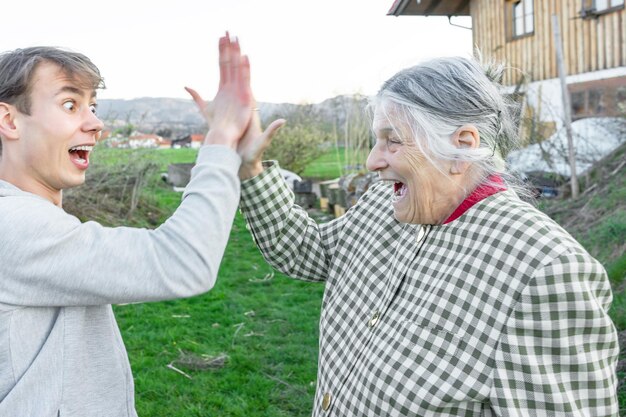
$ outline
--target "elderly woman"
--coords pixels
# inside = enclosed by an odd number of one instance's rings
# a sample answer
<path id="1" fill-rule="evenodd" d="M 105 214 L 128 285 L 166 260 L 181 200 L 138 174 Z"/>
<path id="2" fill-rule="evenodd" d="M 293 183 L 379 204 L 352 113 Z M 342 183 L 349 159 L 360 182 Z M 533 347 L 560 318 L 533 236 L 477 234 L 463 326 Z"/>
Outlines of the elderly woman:
<path id="1" fill-rule="evenodd" d="M 375 144 L 367 161 L 367 169 L 379 172 L 380 180 L 343 216 L 327 224 L 316 224 L 294 201 L 294 197 L 282 180 L 277 162 L 260 162 L 269 133 L 242 144 L 244 156 L 241 209 L 267 262 L 294 278 L 326 282 L 321 315 L 319 365 L 313 416 L 617 416 L 615 365 L 618 351 L 616 331 L 607 313 L 613 295 L 604 269 L 569 234 L 547 216 L 520 199 L 507 179 L 503 155 L 516 143 L 508 105 L 495 82 L 476 61 L 462 58 L 443 58 L 404 70 L 387 80 L 373 101 Z"/>

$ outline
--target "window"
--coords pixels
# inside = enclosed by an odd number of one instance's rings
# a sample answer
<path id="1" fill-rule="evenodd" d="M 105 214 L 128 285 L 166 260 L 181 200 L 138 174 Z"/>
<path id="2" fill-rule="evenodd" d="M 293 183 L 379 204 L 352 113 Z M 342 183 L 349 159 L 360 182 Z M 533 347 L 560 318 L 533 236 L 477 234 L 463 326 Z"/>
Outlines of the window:
<path id="1" fill-rule="evenodd" d="M 530 35 L 534 33 L 534 9 L 533 0 L 508 0 L 507 3 L 507 31 L 509 40 Z"/>
<path id="2" fill-rule="evenodd" d="M 606 110 L 605 100 L 606 100 L 605 96 L 609 93 L 603 89 L 590 89 L 588 92 L 588 110 L 593 114 L 600 115 L 605 114 Z"/>
<path id="3" fill-rule="evenodd" d="M 616 94 L 618 103 L 623 105 L 626 106 L 626 86 L 621 86 L 623 87 L 618 87 Z"/>
<path id="4" fill-rule="evenodd" d="M 626 116 L 626 85 L 618 88 L 616 93 L 617 99 L 616 97 L 616 102 L 618 113 L 619 115 Z"/>
<path id="5" fill-rule="evenodd" d="M 570 96 L 570 100 L 572 109 L 572 117 L 575 119 L 586 116 L 587 111 L 586 96 L 586 92 L 582 91 L 572 92 Z"/>
<path id="6" fill-rule="evenodd" d="M 604 79 L 573 84 L 568 85 L 568 89 L 570 93 L 570 100 L 572 119 L 575 120 L 586 117 L 614 117 L 626 115 L 626 76 L 608 79 Z"/>
<path id="7" fill-rule="evenodd" d="M 583 0 L 583 6 L 581 12 L 582 18 L 589 17 L 595 17 L 598 15 L 610 12 L 624 8 L 625 0 Z"/>
<path id="8" fill-rule="evenodd" d="M 619 7 L 624 5 L 624 0 L 595 0 L 594 3 L 595 8 L 596 12 L 600 12 L 605 10 Z"/>

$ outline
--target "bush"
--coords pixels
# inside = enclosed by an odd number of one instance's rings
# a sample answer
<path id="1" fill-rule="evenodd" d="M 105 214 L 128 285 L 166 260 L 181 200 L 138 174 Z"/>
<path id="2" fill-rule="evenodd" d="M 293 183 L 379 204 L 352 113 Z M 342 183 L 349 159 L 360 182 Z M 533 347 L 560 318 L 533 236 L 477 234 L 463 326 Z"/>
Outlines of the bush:
<path id="1" fill-rule="evenodd" d="M 154 226 L 160 219 L 162 210 L 157 207 L 157 203 L 144 192 L 146 185 L 157 175 L 158 167 L 155 162 L 137 152 L 117 152 L 117 159 L 114 164 L 96 159 L 87 172 L 85 185 L 64 191 L 64 209 L 83 221 L 94 220 L 108 226 L 116 226 L 121 224 L 139 226 Z M 142 215 L 133 217 L 137 209 L 142 210 Z"/>

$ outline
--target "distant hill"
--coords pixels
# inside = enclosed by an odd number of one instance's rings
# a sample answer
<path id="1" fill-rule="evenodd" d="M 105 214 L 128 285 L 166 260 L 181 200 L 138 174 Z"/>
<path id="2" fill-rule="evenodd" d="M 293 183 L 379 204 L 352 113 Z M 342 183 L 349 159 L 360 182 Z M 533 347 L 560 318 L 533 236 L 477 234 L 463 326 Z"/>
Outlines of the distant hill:
<path id="1" fill-rule="evenodd" d="M 131 100 L 117 99 L 100 99 L 98 102 L 98 114 L 105 123 L 113 125 L 121 123 L 130 123 L 140 128 L 170 125 L 197 125 L 202 123 L 202 119 L 197 110 L 194 103 L 190 100 L 170 98 L 140 98 Z"/>
<path id="2" fill-rule="evenodd" d="M 173 136 L 177 136 L 201 132 L 205 129 L 205 122 L 191 99 L 163 98 L 147 97 L 127 100 L 121 99 L 98 99 L 98 114 L 105 123 L 107 130 L 131 124 L 138 130 L 147 133 L 156 133 L 161 129 L 169 129 L 173 131 Z M 260 115 L 263 122 L 279 117 L 289 119 L 300 112 L 305 114 L 330 126 L 334 124 L 340 132 L 345 122 L 347 115 L 356 111 L 363 114 L 367 98 L 360 96 L 338 96 L 316 104 L 266 103 L 259 103 Z"/>

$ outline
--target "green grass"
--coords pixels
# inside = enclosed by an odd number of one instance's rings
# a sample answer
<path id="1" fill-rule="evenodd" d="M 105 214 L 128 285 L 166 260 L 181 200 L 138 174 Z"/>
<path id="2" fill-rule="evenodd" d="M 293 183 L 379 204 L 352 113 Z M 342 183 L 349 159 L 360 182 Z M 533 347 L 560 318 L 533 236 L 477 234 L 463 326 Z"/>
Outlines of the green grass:
<path id="1" fill-rule="evenodd" d="M 197 149 L 184 148 L 178 149 L 118 149 L 98 147 L 92 157 L 97 163 L 108 165 L 119 164 L 121 160 L 129 159 L 149 161 L 157 164 L 160 170 L 166 172 L 169 164 L 178 163 L 188 163 L 195 162 L 197 154 Z M 303 172 L 301 176 L 307 178 L 319 180 L 325 180 L 338 178 L 350 168 L 358 163 L 364 165 L 368 154 L 364 151 L 354 155 L 349 155 L 343 147 L 337 148 L 333 147 L 309 165 Z"/>
<path id="2" fill-rule="evenodd" d="M 170 149 L 121 149 L 109 148 L 98 146 L 90 158 L 97 164 L 112 165 L 118 164 L 126 159 L 143 160 L 147 160 L 156 163 L 162 171 L 166 171 L 169 164 L 178 163 L 194 163 L 199 150 L 190 148 Z"/>
<path id="3" fill-rule="evenodd" d="M 272 279 L 263 279 L 274 271 L 266 264 L 252 240 L 241 215 L 237 214 L 215 287 L 205 295 L 182 300 L 115 306 L 115 313 L 127 348 L 135 380 L 136 405 L 139 416 L 159 417 L 216 416 L 309 416 L 312 408 L 317 368 L 318 325 L 324 285 L 294 280 L 276 272 Z M 94 157 L 102 164 L 126 163 L 129 159 L 154 162 L 163 173 L 170 163 L 194 162 L 198 151 L 190 149 L 164 150 L 121 150 L 99 149 Z M 163 211 L 162 222 L 180 203 L 181 193 L 174 192 L 155 175 L 146 186 L 144 197 Z M 212 369 L 200 369 L 206 358 L 227 357 L 223 366 Z M 139 209 L 130 224 L 145 226 L 144 213 Z M 168 368 L 169 364 L 187 375 Z M 187 362 L 179 363 L 182 357 Z"/>
<path id="4" fill-rule="evenodd" d="M 359 170 L 356 166 L 360 164 L 363 171 L 368 152 L 366 149 L 359 152 L 349 153 L 343 147 L 337 148 L 333 147 L 313 162 L 305 169 L 301 175 L 304 178 L 309 178 L 317 180 L 326 180 L 335 179 L 349 172 Z"/>
<path id="5" fill-rule="evenodd" d="M 237 215 L 215 287 L 208 294 L 188 299 L 165 302 L 116 306 L 115 311 L 127 348 L 135 378 L 137 410 L 140 416 L 204 416 L 309 416 L 311 411 L 316 379 L 318 327 L 323 284 L 296 281 L 277 273 L 272 279 L 262 281 L 271 271 L 254 245 L 241 216 Z M 228 355 L 225 365 L 219 369 L 205 370 L 193 369 L 174 363 L 175 367 L 189 375 L 190 379 L 166 366 L 180 358 L 183 353 L 198 358 Z"/>
<path id="6" fill-rule="evenodd" d="M 301 175 L 302 177 L 311 178 L 322 180 L 334 179 L 341 176 L 342 167 L 345 163 L 345 158 L 343 153 L 334 149 L 327 152 L 312 163 L 305 169 Z"/>
<path id="7" fill-rule="evenodd" d="M 609 217 L 605 217 L 598 221 L 580 230 L 571 230 L 574 237 L 595 257 L 604 265 L 611 280 L 615 285 L 619 285 L 626 280 L 626 260 L 624 236 L 626 236 L 626 209 L 617 209 Z"/>

